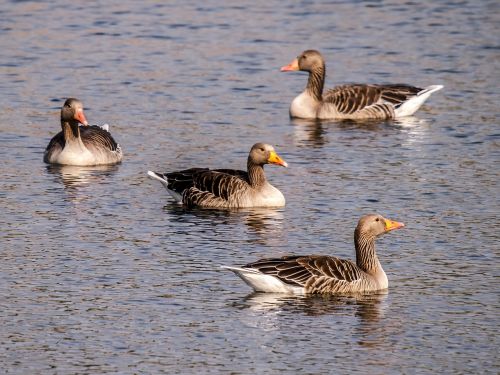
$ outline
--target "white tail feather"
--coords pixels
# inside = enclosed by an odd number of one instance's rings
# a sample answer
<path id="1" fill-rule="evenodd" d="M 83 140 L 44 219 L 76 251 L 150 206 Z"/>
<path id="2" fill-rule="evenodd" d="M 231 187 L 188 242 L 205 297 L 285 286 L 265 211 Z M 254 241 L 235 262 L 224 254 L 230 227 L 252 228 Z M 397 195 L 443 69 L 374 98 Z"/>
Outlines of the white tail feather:
<path id="1" fill-rule="evenodd" d="M 412 97 L 408 100 L 399 105 L 395 110 L 395 118 L 401 117 L 410 116 L 414 114 L 429 97 L 433 93 L 443 88 L 443 85 L 431 85 L 420 91 L 417 95 Z"/>
<path id="2" fill-rule="evenodd" d="M 287 285 L 279 279 L 273 276 L 264 274 L 256 269 L 244 268 L 229 266 L 221 266 L 222 268 L 230 270 L 240 277 L 244 282 L 256 291 L 260 292 L 283 293 L 287 293 L 300 294 L 304 293 L 304 288 Z"/>
<path id="3" fill-rule="evenodd" d="M 152 171 L 148 171 L 147 174 L 152 178 L 157 180 L 161 182 L 168 192 L 178 203 L 182 203 L 182 195 L 168 188 L 168 179 L 162 175 L 159 174 Z"/>
<path id="4" fill-rule="evenodd" d="M 154 179 L 156 179 L 160 181 L 166 188 L 168 184 L 168 180 L 161 175 L 158 174 L 152 171 L 148 171 L 147 174 Z"/>

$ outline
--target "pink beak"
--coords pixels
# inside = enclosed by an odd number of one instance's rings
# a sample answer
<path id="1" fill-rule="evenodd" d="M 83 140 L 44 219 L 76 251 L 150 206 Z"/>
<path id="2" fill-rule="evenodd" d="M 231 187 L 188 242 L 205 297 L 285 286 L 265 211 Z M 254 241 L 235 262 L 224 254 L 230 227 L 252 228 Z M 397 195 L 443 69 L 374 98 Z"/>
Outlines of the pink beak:
<path id="1" fill-rule="evenodd" d="M 83 112 L 83 110 L 78 110 L 75 115 L 75 119 L 76 119 L 82 124 L 86 126 L 88 126 L 88 123 Z"/>
<path id="2" fill-rule="evenodd" d="M 285 66 L 281 67 L 280 71 L 284 72 L 289 71 L 297 71 L 299 70 L 298 59 L 294 59 L 291 63 Z"/>

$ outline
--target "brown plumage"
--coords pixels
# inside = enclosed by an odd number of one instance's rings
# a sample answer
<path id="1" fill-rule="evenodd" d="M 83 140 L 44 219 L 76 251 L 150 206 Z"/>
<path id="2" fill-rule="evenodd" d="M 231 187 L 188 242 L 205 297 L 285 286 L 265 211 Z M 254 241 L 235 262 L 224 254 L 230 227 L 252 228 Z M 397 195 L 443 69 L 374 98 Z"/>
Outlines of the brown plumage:
<path id="1" fill-rule="evenodd" d="M 179 202 L 189 207 L 224 208 L 263 207 L 275 207 L 284 206 L 285 200 L 281 192 L 270 184 L 265 177 L 263 166 L 270 163 L 284 166 L 288 164 L 277 155 L 272 146 L 258 142 L 251 148 L 247 162 L 247 171 L 224 169 L 193 168 L 164 174 L 148 171 L 148 175 L 160 181 L 171 195 Z"/>
<path id="2" fill-rule="evenodd" d="M 376 213 L 362 217 L 359 221 L 354 234 L 354 238 L 356 253 L 356 264 L 352 261 L 324 255 L 288 256 L 277 258 L 262 259 L 241 267 L 226 267 L 234 272 L 256 291 L 271 292 L 329 294 L 347 294 L 360 293 L 386 289 L 388 285 L 387 277 L 381 266 L 375 251 L 375 239 L 386 232 L 403 227 L 404 224 L 386 219 Z"/>
<path id="3" fill-rule="evenodd" d="M 387 119 L 412 115 L 432 93 L 443 87 L 439 85 L 429 86 L 424 89 L 404 84 L 396 84 L 376 85 L 360 84 L 340 85 L 323 93 L 326 70 L 324 60 L 320 53 L 314 50 L 306 50 L 288 65 L 281 68 L 282 71 L 294 71 L 299 70 L 309 72 L 309 78 L 305 91 L 293 100 L 290 109 L 290 117 L 322 119 Z"/>
<path id="4" fill-rule="evenodd" d="M 61 123 L 62 131 L 55 135 L 51 140 L 46 148 L 44 155 L 44 162 L 54 164 L 87 166 L 119 163 L 123 157 L 121 148 L 116 142 L 108 131 L 98 126 L 89 126 L 85 117 L 82 104 L 78 99 L 68 98 L 61 109 Z M 80 122 L 83 126 L 79 126 Z"/>

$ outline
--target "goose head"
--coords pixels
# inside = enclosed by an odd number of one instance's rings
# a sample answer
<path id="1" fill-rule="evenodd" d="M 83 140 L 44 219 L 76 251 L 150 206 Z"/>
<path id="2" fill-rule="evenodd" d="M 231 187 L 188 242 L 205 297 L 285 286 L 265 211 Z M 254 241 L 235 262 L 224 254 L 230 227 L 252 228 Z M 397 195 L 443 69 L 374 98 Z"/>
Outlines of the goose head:
<path id="1" fill-rule="evenodd" d="M 357 226 L 355 230 L 355 237 L 362 237 L 368 239 L 372 239 L 377 237 L 390 231 L 404 227 L 403 223 L 391 220 L 385 218 L 381 215 L 377 214 L 370 214 L 362 217 L 359 221 Z"/>
<path id="2" fill-rule="evenodd" d="M 61 110 L 61 123 L 68 123 L 71 125 L 77 125 L 80 123 L 86 126 L 89 125 L 84 115 L 82 102 L 80 100 L 73 98 L 68 98 L 65 102 Z"/>
<path id="3" fill-rule="evenodd" d="M 286 167 L 289 165 L 276 153 L 273 146 L 263 143 L 257 143 L 252 146 L 250 151 L 248 159 L 249 163 L 262 166 L 266 164 L 274 164 Z"/>
<path id="4" fill-rule="evenodd" d="M 307 50 L 303 52 L 288 65 L 284 66 L 280 69 L 282 72 L 291 71 L 302 71 L 313 72 L 321 68 L 324 70 L 324 60 L 322 56 L 318 51 L 314 50 Z"/>

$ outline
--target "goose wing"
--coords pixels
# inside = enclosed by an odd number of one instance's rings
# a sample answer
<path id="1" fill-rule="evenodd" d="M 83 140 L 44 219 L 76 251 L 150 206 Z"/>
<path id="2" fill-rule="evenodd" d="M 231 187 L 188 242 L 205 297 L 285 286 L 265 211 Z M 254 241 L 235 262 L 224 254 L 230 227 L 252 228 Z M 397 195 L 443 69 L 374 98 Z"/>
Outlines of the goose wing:
<path id="1" fill-rule="evenodd" d="M 391 107 L 402 103 L 418 93 L 422 89 L 404 84 L 382 85 L 373 85 L 351 84 L 349 85 L 342 85 L 329 90 L 323 95 L 323 101 L 335 106 L 338 112 L 345 114 L 351 114 L 365 110 L 374 110 L 382 113 L 393 110 L 387 106 L 388 103 Z"/>
<path id="2" fill-rule="evenodd" d="M 186 190 L 194 186 L 194 176 L 199 173 L 207 172 L 210 170 L 207 168 L 192 168 L 163 174 L 162 176 L 167 178 L 168 184 L 168 189 L 172 190 L 180 194 L 181 194 Z"/>
<path id="3" fill-rule="evenodd" d="M 375 85 L 381 92 L 381 98 L 384 102 L 388 102 L 397 105 L 402 103 L 408 100 L 417 94 L 424 89 L 405 84 L 386 84 L 384 85 Z"/>
<path id="4" fill-rule="evenodd" d="M 351 261 L 329 256 L 309 255 L 311 256 L 285 256 L 281 258 L 276 258 L 264 259 L 245 265 L 244 268 L 250 268 L 255 269 L 267 275 L 275 276 L 283 282 L 289 285 L 303 287 L 309 292 L 324 292 L 326 287 L 332 289 L 336 285 L 339 287 L 360 280 L 362 277 L 363 271 L 355 264 Z"/>
<path id="5" fill-rule="evenodd" d="M 221 169 L 211 170 L 208 168 L 191 168 L 183 170 L 168 173 L 161 175 L 166 177 L 168 181 L 168 188 L 181 194 L 186 190 L 192 187 L 195 187 L 199 189 L 207 189 L 203 186 L 210 180 L 211 175 L 218 172 L 241 178 L 248 181 L 248 175 L 245 171 L 229 169 Z"/>
<path id="6" fill-rule="evenodd" d="M 333 104 L 340 113 L 349 114 L 365 109 L 367 107 L 378 103 L 381 97 L 381 91 L 377 86 L 352 84 L 353 85 L 341 85 L 327 91 L 323 96 L 323 101 L 326 103 Z"/>
<path id="7" fill-rule="evenodd" d="M 193 186 L 183 192 L 183 202 L 189 206 L 218 207 L 222 207 L 230 205 L 230 201 L 241 195 L 250 187 L 247 172 L 236 170 L 224 169 L 218 170 L 208 170 L 193 174 Z"/>
<path id="8" fill-rule="evenodd" d="M 116 151 L 119 149 L 119 145 L 117 143 L 113 138 L 109 132 L 98 126 L 94 125 L 90 126 L 80 126 L 80 136 L 85 146 L 89 149 L 93 148 L 96 149 L 103 149 L 111 151 Z"/>
<path id="9" fill-rule="evenodd" d="M 62 150 L 64 148 L 65 144 L 64 135 L 62 131 L 58 133 L 50 140 L 50 141 L 46 148 L 45 152 L 47 153 L 49 152 L 51 153 L 58 149 Z"/>

